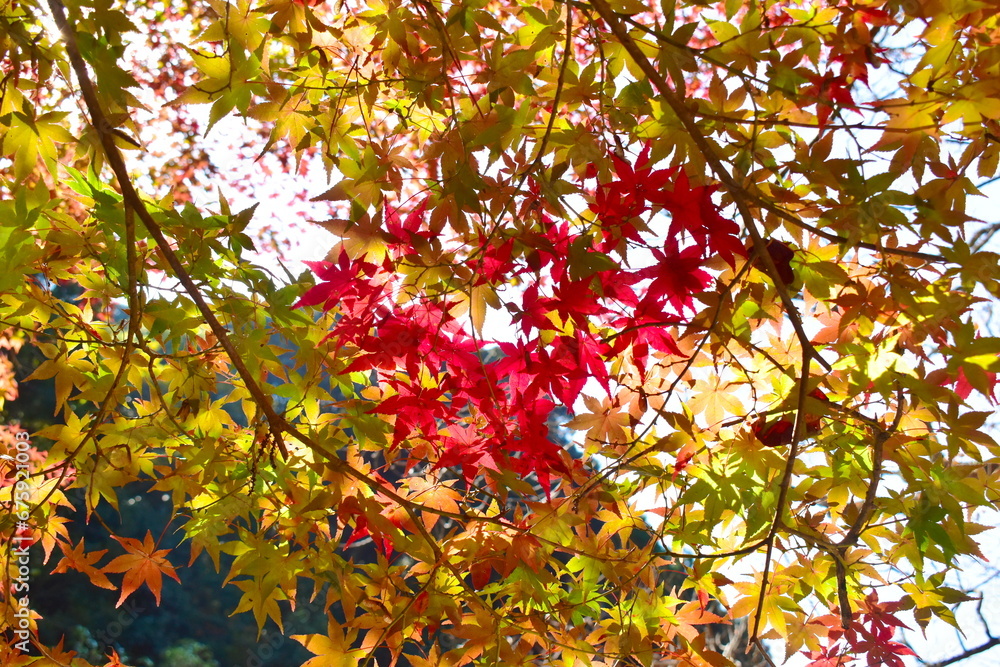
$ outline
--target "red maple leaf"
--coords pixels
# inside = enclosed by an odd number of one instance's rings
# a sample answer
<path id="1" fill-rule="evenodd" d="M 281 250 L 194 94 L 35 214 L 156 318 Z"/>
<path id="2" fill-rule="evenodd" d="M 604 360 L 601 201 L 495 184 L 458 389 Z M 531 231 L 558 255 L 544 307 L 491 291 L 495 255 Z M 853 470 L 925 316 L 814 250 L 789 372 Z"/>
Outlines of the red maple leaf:
<path id="1" fill-rule="evenodd" d="M 683 357 L 683 353 L 679 348 L 667 328 L 681 323 L 678 317 L 667 315 L 661 305 L 648 300 L 640 303 L 627 316 L 616 319 L 612 324 L 618 332 L 608 340 L 610 345 L 609 356 L 615 356 L 631 345 L 634 362 L 644 382 L 645 379 L 645 362 L 651 348 L 663 353 Z"/>
<path id="2" fill-rule="evenodd" d="M 753 429 L 754 434 L 761 443 L 769 447 L 774 447 L 786 445 L 792 443 L 794 423 L 789 419 L 782 418 L 769 422 L 760 421 Z"/>
<path id="3" fill-rule="evenodd" d="M 517 267 L 513 259 L 513 253 L 515 245 L 513 239 L 507 239 L 498 243 L 494 241 L 490 242 L 488 237 L 483 236 L 480 240 L 480 251 L 477 257 L 470 258 L 467 262 L 467 266 L 477 274 L 476 284 L 504 282 L 528 270 L 524 267 Z"/>
<path id="4" fill-rule="evenodd" d="M 553 310 L 554 300 L 550 297 L 540 296 L 538 283 L 531 283 L 524 291 L 522 295 L 522 305 L 520 310 L 513 313 L 512 318 L 513 323 L 520 324 L 522 332 L 526 335 L 533 330 L 555 330 L 555 324 L 545 315 Z"/>
<path id="5" fill-rule="evenodd" d="M 617 246 L 622 239 L 640 240 L 636 219 L 651 208 L 651 202 L 659 198 L 659 192 L 666 188 L 679 167 L 653 171 L 650 156 L 651 145 L 647 142 L 633 166 L 615 154 L 611 154 L 617 179 L 607 183 L 599 185 L 595 193 L 595 201 L 590 207 L 600 221 L 603 240 L 596 245 L 599 251 L 606 252 Z"/>
<path id="6" fill-rule="evenodd" d="M 849 667 L 854 664 L 855 660 L 849 656 L 842 654 L 839 646 L 830 646 L 817 651 L 803 651 L 802 654 L 811 660 L 806 667 Z"/>
<path id="7" fill-rule="evenodd" d="M 492 365 L 498 377 L 506 378 L 505 388 L 512 401 L 521 400 L 533 401 L 537 399 L 545 390 L 547 382 L 538 374 L 536 362 L 538 358 L 540 342 L 538 338 L 527 340 L 519 340 L 514 343 L 501 342 L 497 344 L 504 356 Z"/>
<path id="8" fill-rule="evenodd" d="M 643 301 L 658 303 L 665 300 L 679 312 L 693 304 L 693 295 L 701 292 L 711 281 L 711 276 L 700 268 L 702 263 L 702 248 L 690 246 L 678 252 L 675 239 L 669 239 L 662 251 L 653 249 L 652 253 L 658 262 L 652 266 L 641 269 L 631 274 L 633 281 L 648 279 L 652 280 L 647 289 L 647 294 Z"/>
<path id="9" fill-rule="evenodd" d="M 589 378 L 597 379 L 608 391 L 609 376 L 605 359 L 610 346 L 585 331 L 577 330 L 573 336 L 558 336 L 552 343 L 551 350 L 541 349 L 537 354 L 531 369 L 538 377 L 548 385 L 549 393 L 568 406 L 572 406 Z"/>
<path id="10" fill-rule="evenodd" d="M 858 5 L 852 2 L 843 9 L 857 19 L 869 25 L 876 26 L 881 26 L 894 25 L 895 21 L 892 15 L 889 11 L 864 5 Z"/>
<path id="11" fill-rule="evenodd" d="M 776 447 L 790 444 L 793 436 L 794 422 L 792 416 L 784 416 L 771 421 L 760 420 L 753 428 L 753 433 L 762 444 L 769 447 Z M 822 415 L 813 414 L 808 411 L 809 405 L 807 401 L 807 409 L 804 415 L 806 434 L 814 434 L 821 429 Z M 828 402 L 825 392 L 817 388 L 808 393 L 810 398 L 823 402 Z"/>
<path id="12" fill-rule="evenodd" d="M 586 329 L 591 317 L 611 312 L 599 302 L 599 298 L 592 288 L 592 280 L 588 279 L 575 281 L 567 279 L 563 280 L 556 286 L 551 304 L 564 321 L 573 321 L 578 328 Z"/>
<path id="13" fill-rule="evenodd" d="M 444 391 L 440 388 L 423 387 L 409 383 L 400 383 L 396 388 L 397 394 L 381 400 L 377 406 L 369 412 L 373 414 L 395 415 L 393 448 L 398 447 L 412 432 L 418 432 L 427 440 L 437 439 L 438 419 L 443 419 L 457 408 L 454 404 L 450 405 L 444 400 Z"/>
<path id="14" fill-rule="evenodd" d="M 431 197 L 426 197 L 413 209 L 409 212 L 404 220 L 400 218 L 399 209 L 388 207 L 385 219 L 386 231 L 403 247 L 399 250 L 404 254 L 421 254 L 421 246 L 425 246 L 430 239 L 436 238 L 438 234 L 431 230 L 421 231 L 423 217 Z"/>
<path id="15" fill-rule="evenodd" d="M 562 275 L 566 270 L 570 244 L 577 236 L 570 233 L 569 225 L 565 220 L 555 224 L 548 216 L 542 215 L 541 220 L 542 231 L 535 233 L 527 233 L 519 237 L 518 242 L 524 244 L 529 250 L 525 255 L 525 259 L 530 269 L 537 272 L 549 265 L 553 265 L 551 271 L 553 276 Z"/>
<path id="16" fill-rule="evenodd" d="M 793 18 L 785 9 L 777 4 L 769 8 L 763 19 L 763 23 L 764 27 L 769 28 L 791 25 L 795 22 Z"/>
<path id="17" fill-rule="evenodd" d="M 837 105 L 857 111 L 857 106 L 851 94 L 852 82 L 847 79 L 846 73 L 834 74 L 829 72 L 825 74 L 814 74 L 809 77 L 810 85 L 802 90 L 803 107 L 815 103 L 817 104 L 817 118 L 820 129 L 825 127 L 832 112 Z"/>
<path id="18" fill-rule="evenodd" d="M 597 285 L 595 289 L 599 290 L 602 298 L 617 301 L 626 307 L 633 308 L 639 306 L 640 300 L 638 296 L 627 280 L 623 280 L 621 272 L 608 271 L 597 273 L 594 278 Z"/>
<path id="19" fill-rule="evenodd" d="M 300 308 L 313 305 L 321 305 L 323 310 L 329 310 L 339 303 L 347 302 L 352 303 L 361 300 L 368 302 L 374 301 L 384 290 L 385 277 L 374 279 L 380 271 L 380 266 L 365 261 L 363 256 L 357 259 L 351 259 L 343 248 L 336 263 L 326 262 L 305 262 L 321 282 L 311 288 L 294 304 L 292 308 Z"/>
<path id="20" fill-rule="evenodd" d="M 373 542 L 387 557 L 393 553 L 394 548 L 390 539 L 377 525 L 370 522 L 365 509 L 361 507 L 356 497 L 348 496 L 342 500 L 337 509 L 338 519 L 347 527 L 348 521 L 353 516 L 355 523 L 350 535 L 344 544 L 345 548 L 366 537 L 371 537 Z M 375 475 L 376 478 L 381 479 L 379 476 Z"/>
<path id="21" fill-rule="evenodd" d="M 735 266 L 735 256 L 746 257 L 745 247 L 739 240 L 739 226 L 736 222 L 723 218 L 711 197 L 715 190 L 715 186 L 701 186 L 691 187 L 687 174 L 682 170 L 678 174 L 673 186 L 672 190 L 663 192 L 655 202 L 671 213 L 671 220 L 668 237 L 675 240 L 685 231 L 694 242 L 694 245 L 701 248 L 703 258 L 708 258 L 715 254 L 720 256 L 731 266 Z"/>
<path id="22" fill-rule="evenodd" d="M 985 378 L 985 384 L 989 391 L 985 394 L 992 404 L 997 404 L 996 391 L 999 379 L 997 373 L 984 371 L 978 367 L 974 367 L 970 372 Z M 954 390 L 956 394 L 964 400 L 968 399 L 971 393 L 974 388 L 967 375 L 963 367 L 959 367 L 957 376 L 951 380 L 955 385 Z"/>
<path id="23" fill-rule="evenodd" d="M 490 447 L 489 438 L 484 437 L 476 427 L 457 424 L 452 424 L 447 429 L 446 433 L 442 438 L 442 451 L 434 468 L 446 467 L 461 468 L 466 482 L 470 484 L 482 469 L 499 471 L 500 467 L 494 455 L 495 447 Z"/>

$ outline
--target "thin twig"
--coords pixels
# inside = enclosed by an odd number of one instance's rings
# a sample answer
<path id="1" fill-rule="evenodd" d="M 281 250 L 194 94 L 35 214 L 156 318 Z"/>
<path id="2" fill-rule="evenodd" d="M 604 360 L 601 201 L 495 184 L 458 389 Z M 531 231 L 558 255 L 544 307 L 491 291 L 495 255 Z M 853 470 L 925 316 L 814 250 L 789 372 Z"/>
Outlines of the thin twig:
<path id="1" fill-rule="evenodd" d="M 802 369 L 799 381 L 797 403 L 791 442 L 784 472 L 782 478 L 773 521 L 766 540 L 765 563 L 761 581 L 761 586 L 749 643 L 754 644 L 758 641 L 760 623 L 763 611 L 764 601 L 769 584 L 768 580 L 776 536 L 783 522 L 783 515 L 797 457 L 799 444 L 804 438 L 806 430 L 806 403 L 809 393 L 809 374 L 811 357 L 807 349 L 803 347 Z"/>

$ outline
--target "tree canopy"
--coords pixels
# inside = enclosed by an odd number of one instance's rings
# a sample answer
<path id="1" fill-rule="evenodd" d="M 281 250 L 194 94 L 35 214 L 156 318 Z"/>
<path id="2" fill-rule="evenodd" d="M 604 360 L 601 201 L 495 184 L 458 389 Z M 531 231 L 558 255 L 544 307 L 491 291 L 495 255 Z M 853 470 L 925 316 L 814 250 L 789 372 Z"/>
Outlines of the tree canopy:
<path id="1" fill-rule="evenodd" d="M 185 584 L 185 566 L 153 531 L 119 536 L 103 517 L 116 513 L 123 488 L 138 483 L 168 497 L 192 560 L 205 552 L 243 596 L 235 610 L 280 625 L 304 594 L 329 617 L 325 632 L 293 635 L 316 656 L 305 664 L 514 665 L 733 664 L 705 640 L 704 626 L 747 617 L 751 646 L 770 639 L 812 665 L 899 665 L 911 651 L 893 635 L 904 622 L 955 621 L 950 606 L 969 598 L 942 583 L 960 556 L 980 557 L 974 511 L 996 504 L 999 447 L 982 428 L 995 401 L 1000 341 L 977 325 L 977 308 L 998 294 L 998 256 L 976 241 L 975 201 L 1000 159 L 1000 6 L 996 1 L 884 0 L 537 0 L 196 0 L 126 3 L 103 0 L 3 0 L 0 12 L 0 254 L 0 311 L 6 349 L 29 343 L 45 356 L 30 380 L 53 382 L 58 423 L 30 433 L 8 425 L 0 529 L 7 544 L 4 665 L 85 665 L 84 659 L 39 640 L 20 550 L 31 547 L 61 572 L 77 571 L 126 602 L 136 591 Z M 234 210 L 271 179 L 286 184 L 286 216 L 267 221 L 276 234 L 294 234 L 307 205 L 331 236 L 329 254 L 300 276 L 266 271 L 255 252 L 254 207 Z M 104 525 L 121 549 L 94 551 L 70 533 L 76 521 Z M 562 406 L 577 437 L 572 448 L 549 438 L 552 414 Z M 355 562 L 352 545 L 374 543 L 374 562 Z"/>

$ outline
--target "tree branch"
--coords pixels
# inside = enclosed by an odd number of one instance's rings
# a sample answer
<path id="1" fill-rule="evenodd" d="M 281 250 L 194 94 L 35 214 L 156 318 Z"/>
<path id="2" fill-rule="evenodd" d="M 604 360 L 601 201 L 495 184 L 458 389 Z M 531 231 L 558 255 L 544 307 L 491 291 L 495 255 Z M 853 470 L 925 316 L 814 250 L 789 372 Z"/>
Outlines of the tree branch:
<path id="1" fill-rule="evenodd" d="M 275 442 L 284 458 L 288 459 L 288 452 L 280 434 L 287 422 L 274 410 L 273 405 L 254 377 L 232 342 L 226 329 L 211 310 L 194 281 L 170 245 L 157 222 L 153 218 L 131 181 L 123 156 L 115 143 L 116 133 L 113 126 L 106 118 L 87 70 L 87 64 L 79 50 L 75 33 L 66 16 L 65 8 L 61 0 L 47 0 L 55 23 L 62 33 L 69 60 L 78 80 L 80 91 L 91 118 L 91 124 L 97 133 L 109 165 L 115 176 L 122 194 L 125 207 L 135 212 L 191 298 L 225 351 L 254 401 L 263 413 L 275 437 Z"/>
<path id="2" fill-rule="evenodd" d="M 962 661 L 1000 645 L 1000 637 L 990 637 L 986 642 L 976 647 L 963 651 L 962 653 L 942 661 L 931 663 L 925 663 L 926 667 L 944 667 Z"/>

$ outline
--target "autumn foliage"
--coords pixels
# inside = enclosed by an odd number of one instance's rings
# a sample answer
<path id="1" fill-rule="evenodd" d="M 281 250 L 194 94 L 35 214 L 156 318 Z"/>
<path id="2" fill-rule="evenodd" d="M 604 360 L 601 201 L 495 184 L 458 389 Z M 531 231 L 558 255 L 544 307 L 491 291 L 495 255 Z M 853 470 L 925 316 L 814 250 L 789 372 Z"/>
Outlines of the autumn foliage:
<path id="1" fill-rule="evenodd" d="M 989 3 L 590 0 L 586 2 L 206 0 L 137 4 L 21 0 L 3 5 L 0 192 L 0 316 L 11 340 L 29 340 L 46 357 L 30 379 L 54 382 L 58 423 L 31 435 L 31 465 L 0 489 L 4 546 L 35 542 L 49 578 L 74 570 L 126 600 L 138 590 L 185 584 L 185 567 L 152 531 L 117 536 L 111 554 L 70 536 L 73 522 L 104 523 L 129 483 L 166 495 L 194 559 L 205 553 L 243 595 L 235 610 L 281 626 L 297 599 L 311 598 L 329 615 L 328 632 L 293 635 L 323 665 L 382 661 L 414 665 L 733 664 L 704 641 L 706 625 L 745 621 L 754 650 L 802 654 L 810 665 L 899 665 L 912 652 L 896 635 L 900 626 L 922 627 L 967 597 L 940 584 L 962 556 L 980 557 L 974 511 L 997 503 L 997 444 L 982 428 L 995 402 L 1000 340 L 977 328 L 977 307 L 998 295 L 998 255 L 973 242 L 979 182 L 995 177 L 1000 149 L 993 61 L 1000 43 L 997 7 Z M 332 234 L 327 255 L 298 276 L 264 270 L 254 244 L 302 229 L 307 214 Z M 65 649 L 38 641 L 39 615 L 30 618 L 30 651 L 17 650 L 16 589 L 6 587 L 7 665 L 71 664 Z M 262 221 L 229 202 L 257 199 L 272 180 L 286 185 L 285 217 Z M 573 447 L 550 437 L 558 409 L 568 410 Z M 376 562 L 355 562 L 361 544 L 375 545 Z M 18 444 L 3 440 L 8 459 L 17 460 Z"/>

